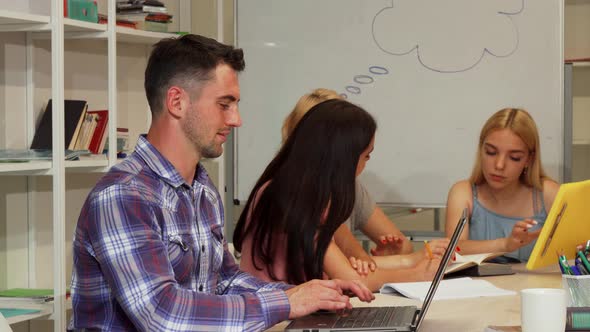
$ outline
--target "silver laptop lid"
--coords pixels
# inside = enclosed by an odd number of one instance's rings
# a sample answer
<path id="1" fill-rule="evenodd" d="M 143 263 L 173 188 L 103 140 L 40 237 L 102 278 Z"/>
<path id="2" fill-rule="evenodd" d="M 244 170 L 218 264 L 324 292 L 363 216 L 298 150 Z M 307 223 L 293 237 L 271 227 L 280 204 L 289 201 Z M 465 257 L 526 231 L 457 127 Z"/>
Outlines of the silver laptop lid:
<path id="1" fill-rule="evenodd" d="M 419 314 L 416 323 L 414 331 L 418 331 L 420 326 L 423 321 L 427 311 L 434 296 L 438 286 L 443 278 L 446 268 L 454 252 L 459 238 L 468 220 L 467 215 L 467 208 L 465 208 L 459 221 L 450 240 L 449 245 L 443 256 L 440 264 L 434 278 L 432 283 L 428 291 L 425 299 Z"/>

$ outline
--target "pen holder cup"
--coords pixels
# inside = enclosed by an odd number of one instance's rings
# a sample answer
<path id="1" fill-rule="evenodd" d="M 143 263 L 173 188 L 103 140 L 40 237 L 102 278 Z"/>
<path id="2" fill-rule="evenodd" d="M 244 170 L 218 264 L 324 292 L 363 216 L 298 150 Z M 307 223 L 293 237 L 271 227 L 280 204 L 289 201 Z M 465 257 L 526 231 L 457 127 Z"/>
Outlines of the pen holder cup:
<path id="1" fill-rule="evenodd" d="M 574 275 L 562 275 L 562 280 L 566 295 L 566 303 L 567 307 L 590 307 L 590 275 L 584 275 L 580 276 Z"/>

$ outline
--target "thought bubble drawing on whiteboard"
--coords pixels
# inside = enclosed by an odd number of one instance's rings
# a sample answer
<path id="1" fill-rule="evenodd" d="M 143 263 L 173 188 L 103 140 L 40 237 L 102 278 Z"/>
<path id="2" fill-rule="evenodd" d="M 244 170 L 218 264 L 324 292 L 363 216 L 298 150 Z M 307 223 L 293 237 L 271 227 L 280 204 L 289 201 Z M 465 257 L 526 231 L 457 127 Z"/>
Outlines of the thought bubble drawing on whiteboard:
<path id="1" fill-rule="evenodd" d="M 513 18 L 524 11 L 524 0 L 392 0 L 391 5 L 380 10 L 373 19 L 372 32 L 374 41 L 383 52 L 397 56 L 409 56 L 414 54 L 421 65 L 430 70 L 443 73 L 453 73 L 466 71 L 475 67 L 486 57 L 508 57 L 517 51 L 519 43 L 519 33 Z"/>

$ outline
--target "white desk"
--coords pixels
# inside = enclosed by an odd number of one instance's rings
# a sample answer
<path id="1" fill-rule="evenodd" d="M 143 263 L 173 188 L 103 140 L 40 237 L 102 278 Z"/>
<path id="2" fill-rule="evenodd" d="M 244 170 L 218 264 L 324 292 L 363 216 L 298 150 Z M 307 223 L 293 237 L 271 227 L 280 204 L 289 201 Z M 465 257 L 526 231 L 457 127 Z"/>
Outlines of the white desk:
<path id="1" fill-rule="evenodd" d="M 527 271 L 523 264 L 513 265 L 514 275 L 489 277 L 481 278 L 489 281 L 500 288 L 517 291 L 517 295 L 512 296 L 484 297 L 468 299 L 448 300 L 433 301 L 429 309 L 419 332 L 444 332 L 448 331 L 457 332 L 483 332 L 488 325 L 520 325 L 520 296 L 519 291 L 526 288 L 562 288 L 561 276 L 557 266 L 533 271 Z M 419 301 L 405 298 L 398 296 L 376 294 L 376 299 L 370 304 L 360 302 L 355 298 L 351 300 L 354 306 L 360 306 L 421 305 Z M 267 331 L 282 331 L 286 326 L 288 322 L 281 322 Z"/>

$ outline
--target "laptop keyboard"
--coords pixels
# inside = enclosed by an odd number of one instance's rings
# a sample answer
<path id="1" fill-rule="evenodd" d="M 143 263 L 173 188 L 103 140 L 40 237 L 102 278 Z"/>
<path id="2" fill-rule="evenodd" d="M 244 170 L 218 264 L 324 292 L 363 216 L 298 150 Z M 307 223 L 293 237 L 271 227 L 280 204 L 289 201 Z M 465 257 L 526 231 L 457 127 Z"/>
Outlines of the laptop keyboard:
<path id="1" fill-rule="evenodd" d="M 412 306 L 401 306 L 397 307 L 357 307 L 352 310 L 346 315 L 341 316 L 335 323 L 334 328 L 361 328 L 399 326 L 403 324 L 407 325 L 411 323 L 417 307 Z"/>

